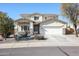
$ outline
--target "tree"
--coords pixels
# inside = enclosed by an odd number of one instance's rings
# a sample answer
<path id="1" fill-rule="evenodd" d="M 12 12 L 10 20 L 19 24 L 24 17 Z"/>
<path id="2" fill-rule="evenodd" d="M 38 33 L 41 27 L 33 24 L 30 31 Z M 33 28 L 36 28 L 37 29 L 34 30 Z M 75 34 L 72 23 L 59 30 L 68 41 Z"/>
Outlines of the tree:
<path id="1" fill-rule="evenodd" d="M 4 36 L 6 40 L 7 33 L 11 31 L 12 30 L 14 30 L 14 22 L 6 13 L 2 12 L 0 12 L 0 34 L 1 32 Z"/>
<path id="2" fill-rule="evenodd" d="M 68 19 L 69 17 L 69 19 L 73 24 L 75 31 L 76 37 L 78 37 L 77 28 L 77 23 L 79 12 L 79 4 L 75 3 L 65 3 L 61 4 L 61 9 L 63 13 L 63 15 L 67 17 Z"/>

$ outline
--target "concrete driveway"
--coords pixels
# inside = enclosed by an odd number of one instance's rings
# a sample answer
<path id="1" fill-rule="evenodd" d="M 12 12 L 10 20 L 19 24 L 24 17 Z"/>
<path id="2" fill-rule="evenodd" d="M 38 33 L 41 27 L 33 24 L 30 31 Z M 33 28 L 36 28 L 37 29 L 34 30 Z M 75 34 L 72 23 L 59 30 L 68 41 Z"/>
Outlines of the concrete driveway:
<path id="1" fill-rule="evenodd" d="M 78 43 L 79 41 L 79 37 L 75 37 L 75 35 L 58 35 L 60 36 L 56 35 L 52 35 L 48 36 L 48 41 L 52 42 L 56 42 L 67 43 Z"/>

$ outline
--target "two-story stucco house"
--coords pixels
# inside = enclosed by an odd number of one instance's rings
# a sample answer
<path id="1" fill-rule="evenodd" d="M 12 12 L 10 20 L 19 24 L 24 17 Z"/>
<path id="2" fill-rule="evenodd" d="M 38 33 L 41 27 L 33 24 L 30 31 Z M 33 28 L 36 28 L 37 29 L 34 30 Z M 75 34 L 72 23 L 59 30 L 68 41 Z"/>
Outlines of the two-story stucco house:
<path id="1" fill-rule="evenodd" d="M 54 14 L 42 14 L 38 13 L 34 13 L 32 14 L 21 14 L 21 18 L 15 21 L 15 34 L 21 33 L 27 31 L 29 31 L 31 35 L 32 34 L 37 33 L 45 36 L 52 35 L 63 35 L 63 28 L 65 28 L 66 24 L 65 22 L 58 20 L 58 15 Z"/>

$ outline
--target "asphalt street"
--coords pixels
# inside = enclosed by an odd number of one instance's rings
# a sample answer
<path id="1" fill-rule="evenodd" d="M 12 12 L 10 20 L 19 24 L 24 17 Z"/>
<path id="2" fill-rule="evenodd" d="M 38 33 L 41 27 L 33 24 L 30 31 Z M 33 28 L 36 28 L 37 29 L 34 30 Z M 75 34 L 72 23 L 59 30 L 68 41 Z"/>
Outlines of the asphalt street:
<path id="1" fill-rule="evenodd" d="M 26 47 L 22 48 L 10 48 L 4 49 L 0 49 L 0 56 L 79 56 L 79 46 L 74 47 L 76 46 L 72 47 L 72 46 L 65 47 L 67 46 L 63 47 L 28 47 L 24 48 Z"/>

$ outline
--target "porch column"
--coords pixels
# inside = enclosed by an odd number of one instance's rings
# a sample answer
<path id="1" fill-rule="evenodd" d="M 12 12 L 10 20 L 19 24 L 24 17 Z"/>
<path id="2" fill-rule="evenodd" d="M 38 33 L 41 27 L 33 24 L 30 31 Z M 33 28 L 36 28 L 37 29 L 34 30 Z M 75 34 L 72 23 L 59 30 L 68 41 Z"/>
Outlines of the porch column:
<path id="1" fill-rule="evenodd" d="M 32 36 L 33 32 L 33 22 L 30 22 L 30 33 Z"/>
<path id="2" fill-rule="evenodd" d="M 14 30 L 15 31 L 14 34 L 17 35 L 18 33 L 18 24 L 16 23 L 13 24 L 15 25 Z"/>

